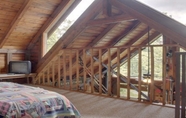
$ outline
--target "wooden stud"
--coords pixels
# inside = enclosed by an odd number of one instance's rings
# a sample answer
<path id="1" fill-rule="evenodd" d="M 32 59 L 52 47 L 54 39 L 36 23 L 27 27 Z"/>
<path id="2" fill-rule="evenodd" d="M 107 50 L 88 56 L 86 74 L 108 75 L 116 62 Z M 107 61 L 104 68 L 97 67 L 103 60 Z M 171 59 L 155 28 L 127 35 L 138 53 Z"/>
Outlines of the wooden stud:
<path id="1" fill-rule="evenodd" d="M 9 71 L 9 63 L 12 59 L 12 53 L 7 53 L 6 57 L 7 55 L 7 59 L 6 62 L 7 60 L 6 64 L 7 74 Z"/>
<path id="2" fill-rule="evenodd" d="M 127 99 L 130 99 L 130 48 L 128 48 L 128 53 L 127 57 L 128 55 L 127 61 L 128 59 L 127 63 L 128 61 L 127 71 L 128 69 L 127 74 L 128 78 L 127 85 Z"/>
<path id="3" fill-rule="evenodd" d="M 47 50 L 47 36 L 48 38 L 47 33 L 43 33 L 42 36 L 40 44 L 41 42 L 41 49 L 40 47 L 41 52 L 40 57 L 41 58 L 46 54 Z"/>
<path id="4" fill-rule="evenodd" d="M 139 57 L 138 62 L 138 74 L 139 72 L 138 79 L 138 101 L 141 101 L 141 81 L 142 73 L 141 68 L 142 70 L 141 66 L 142 68 L 142 53 L 141 48 L 137 49 L 139 50 L 139 54 L 137 55 L 139 55 L 138 59 Z"/>
<path id="5" fill-rule="evenodd" d="M 62 57 L 63 55 L 63 75 L 64 85 L 65 90 L 66 88 L 66 74 L 67 76 L 66 71 L 66 50 L 65 53 L 63 53 Z"/>
<path id="6" fill-rule="evenodd" d="M 60 60 L 61 62 L 60 58 L 61 59 L 60 57 L 62 56 L 58 55 L 58 85 L 56 86 L 60 87 L 61 85 L 61 70 L 60 72 L 61 68 L 61 65 Z"/>
<path id="7" fill-rule="evenodd" d="M 55 86 L 55 62 L 53 60 L 52 65 L 52 86 Z"/>
<path id="8" fill-rule="evenodd" d="M 38 78 L 38 84 L 41 84 L 41 76 L 38 76 L 39 80 Z M 33 80 L 34 83 L 32 84 L 35 84 L 35 82 Z"/>
<path id="9" fill-rule="evenodd" d="M 50 65 L 47 69 L 47 85 L 50 85 Z"/>
<path id="10" fill-rule="evenodd" d="M 185 82 L 186 78 L 185 80 L 186 75 L 185 77 L 186 65 L 186 54 L 182 54 L 182 71 L 181 69 L 182 73 L 181 71 L 182 75 L 182 86 L 181 84 L 182 88 L 181 102 L 181 117 L 184 118 L 185 116 L 185 106 L 186 102 L 185 104 L 186 100 L 185 101 L 186 96 L 185 93 L 182 92 L 186 90 L 186 80 Z"/>
<path id="11" fill-rule="evenodd" d="M 99 94 L 102 94 L 102 49 L 99 49 Z"/>
<path id="12" fill-rule="evenodd" d="M 163 66 L 163 87 L 162 85 L 163 91 L 163 95 L 162 104 L 165 105 L 166 95 L 166 46 L 164 46 L 163 49 L 163 64 L 162 62 Z"/>
<path id="13" fill-rule="evenodd" d="M 72 75 L 72 50 L 70 50 L 69 61 L 70 65 L 68 66 L 70 66 L 69 70 L 70 82 L 70 89 L 71 91 L 73 86 Z"/>
<path id="14" fill-rule="evenodd" d="M 45 83 L 45 75 L 44 74 L 46 73 L 42 72 L 42 74 L 43 86 Z"/>
<path id="15" fill-rule="evenodd" d="M 93 49 L 91 47 L 90 51 L 91 55 L 91 93 L 94 93 L 94 66 L 93 63 L 94 65 L 93 58 Z"/>
<path id="16" fill-rule="evenodd" d="M 150 92 L 150 101 L 152 104 L 154 97 L 154 48 L 152 46 L 148 48 L 152 49 L 151 50 L 151 79 Z"/>
<path id="17" fill-rule="evenodd" d="M 180 67 L 181 69 L 180 63 L 181 59 L 183 61 L 181 57 L 180 59 L 181 56 L 178 52 L 176 55 L 176 74 L 175 89 L 175 103 L 176 101 L 175 106 L 175 118 L 180 118 Z M 182 118 L 184 118 L 183 116 Z"/>
<path id="18" fill-rule="evenodd" d="M 107 73 L 108 77 L 108 96 L 112 95 L 111 94 L 111 90 L 114 89 L 110 87 L 112 87 L 111 84 L 112 86 L 111 73 L 111 50 L 112 49 L 108 48 L 108 66 L 107 71 L 108 69 L 108 75 Z"/>
<path id="19" fill-rule="evenodd" d="M 76 79 L 77 83 L 76 81 L 77 85 L 76 83 L 77 90 L 79 90 L 79 50 L 76 50 Z"/>
<path id="20" fill-rule="evenodd" d="M 84 90 L 85 92 L 86 86 L 86 68 L 87 70 L 86 65 L 86 51 L 87 50 L 83 49 L 83 60 L 82 58 L 83 62 L 83 78 Z"/>
<path id="21" fill-rule="evenodd" d="M 117 48 L 117 97 L 120 97 L 120 48 Z"/>

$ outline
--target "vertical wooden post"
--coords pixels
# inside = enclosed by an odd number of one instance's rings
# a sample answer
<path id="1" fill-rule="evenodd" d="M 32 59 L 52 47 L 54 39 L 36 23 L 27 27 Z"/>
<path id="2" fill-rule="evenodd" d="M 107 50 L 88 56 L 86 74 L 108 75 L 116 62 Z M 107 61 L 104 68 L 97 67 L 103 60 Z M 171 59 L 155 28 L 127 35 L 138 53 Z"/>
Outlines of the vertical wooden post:
<path id="1" fill-rule="evenodd" d="M 44 72 L 42 72 L 42 74 L 43 86 L 45 83 L 45 79 Z"/>
<path id="2" fill-rule="evenodd" d="M 99 49 L 99 94 L 102 94 L 102 49 Z"/>
<path id="3" fill-rule="evenodd" d="M 77 90 L 79 90 L 79 50 L 76 50 L 76 79 L 77 83 L 76 81 L 77 85 L 76 83 Z"/>
<path id="4" fill-rule="evenodd" d="M 130 46 L 128 49 L 128 56 L 127 54 L 128 58 L 127 61 L 128 59 L 128 64 L 127 71 L 128 69 L 127 74 L 128 78 L 127 85 L 127 99 L 130 99 Z"/>
<path id="5" fill-rule="evenodd" d="M 86 91 L 86 68 L 87 70 L 86 65 L 86 49 L 83 49 L 83 81 L 84 87 L 84 91 Z"/>
<path id="6" fill-rule="evenodd" d="M 185 82 L 186 78 L 185 80 L 186 75 L 185 77 L 186 65 L 186 57 L 185 59 L 186 55 L 184 54 L 182 54 L 182 71 L 181 69 L 182 73 L 181 71 L 182 75 L 182 87 L 181 91 L 182 89 L 181 102 L 181 117 L 184 118 L 185 118 L 185 105 L 186 99 L 185 101 L 186 97 L 186 96 L 184 92 L 185 92 L 186 88 L 186 80 Z"/>
<path id="7" fill-rule="evenodd" d="M 47 39 L 48 35 L 47 37 L 47 33 L 43 33 L 42 35 L 41 42 L 41 51 L 40 60 L 46 53 L 46 52 L 47 48 L 46 50 Z"/>
<path id="8" fill-rule="evenodd" d="M 72 50 L 70 50 L 69 61 L 70 65 L 69 63 L 70 68 L 69 69 L 70 83 L 70 90 L 72 90 L 73 83 L 72 78 Z"/>
<path id="9" fill-rule="evenodd" d="M 64 85 L 65 90 L 66 88 L 66 50 L 64 50 L 63 57 L 63 75 Z"/>
<path id="10" fill-rule="evenodd" d="M 61 65 L 60 60 L 60 58 L 61 60 L 60 55 L 58 55 L 58 85 L 56 86 L 60 87 L 61 83 Z"/>
<path id="11" fill-rule="evenodd" d="M 41 76 L 39 74 L 38 79 L 38 84 L 41 84 Z M 34 80 L 33 83 L 34 84 L 35 84 Z M 33 79 L 35 79 L 34 77 Z"/>
<path id="12" fill-rule="evenodd" d="M 93 49 L 90 49 L 91 57 L 91 93 L 94 93 L 94 72 L 93 59 Z"/>
<path id="13" fill-rule="evenodd" d="M 117 97 L 120 97 L 120 48 L 117 48 Z"/>
<path id="14" fill-rule="evenodd" d="M 177 53 L 176 56 L 176 80 L 175 85 L 176 83 L 175 88 L 175 99 L 176 103 L 175 104 L 175 118 L 180 118 L 180 67 L 181 69 L 180 63 L 180 59 L 183 59 L 179 57 L 181 56 L 181 55 Z"/>
<path id="15" fill-rule="evenodd" d="M 6 69 L 8 74 L 9 70 L 9 63 L 12 59 L 12 53 L 8 52 L 6 56 L 7 56 Z"/>
<path id="16" fill-rule="evenodd" d="M 166 95 L 166 46 L 164 46 L 163 49 L 163 64 L 162 62 L 163 66 L 163 87 L 162 85 L 163 91 L 163 95 L 162 104 L 165 105 Z"/>
<path id="17" fill-rule="evenodd" d="M 141 79 L 142 75 L 140 74 L 142 74 L 141 70 L 142 62 L 141 52 L 141 48 L 137 49 L 139 50 L 139 55 L 138 59 L 139 57 L 138 64 L 138 74 L 139 72 L 138 79 L 138 101 L 141 101 Z"/>
<path id="18" fill-rule="evenodd" d="M 52 65 L 52 86 L 55 86 L 55 62 L 53 60 Z"/>
<path id="19" fill-rule="evenodd" d="M 151 87 L 150 92 L 150 101 L 152 104 L 154 97 L 154 48 L 153 47 L 149 47 L 151 48 L 151 82 L 150 89 Z"/>
<path id="20" fill-rule="evenodd" d="M 108 66 L 107 71 L 108 69 L 108 75 L 107 73 L 108 77 L 108 94 L 110 97 L 111 93 L 111 88 L 112 90 L 111 86 L 112 82 L 111 77 L 111 55 L 110 48 L 108 48 Z"/>
<path id="21" fill-rule="evenodd" d="M 50 80 L 49 75 L 50 67 L 48 65 L 47 70 L 47 84 L 49 85 L 50 84 Z"/>

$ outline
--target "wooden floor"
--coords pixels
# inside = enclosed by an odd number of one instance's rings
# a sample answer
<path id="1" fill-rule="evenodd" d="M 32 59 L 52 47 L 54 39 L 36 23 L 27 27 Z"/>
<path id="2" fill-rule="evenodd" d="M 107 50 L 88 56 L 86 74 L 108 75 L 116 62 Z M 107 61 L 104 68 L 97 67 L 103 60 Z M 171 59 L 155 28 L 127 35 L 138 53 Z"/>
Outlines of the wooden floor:
<path id="1" fill-rule="evenodd" d="M 110 98 L 99 96 L 81 93 L 79 92 L 74 92 L 66 90 L 55 88 L 37 85 L 33 85 L 31 86 L 36 86 L 53 91 L 57 92 L 66 96 L 76 107 L 78 109 L 82 116 L 81 118 L 174 118 L 175 111 L 174 108 L 164 107 L 155 105 L 151 105 L 147 104 L 134 102 L 123 100 L 118 99 Z"/>

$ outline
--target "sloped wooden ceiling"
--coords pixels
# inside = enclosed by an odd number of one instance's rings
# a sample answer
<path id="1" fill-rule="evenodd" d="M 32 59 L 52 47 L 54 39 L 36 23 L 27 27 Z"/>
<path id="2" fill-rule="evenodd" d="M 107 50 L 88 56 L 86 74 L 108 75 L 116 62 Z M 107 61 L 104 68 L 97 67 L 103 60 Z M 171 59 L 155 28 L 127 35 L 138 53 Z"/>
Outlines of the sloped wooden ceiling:
<path id="1" fill-rule="evenodd" d="M 37 67 L 37 72 L 39 72 L 45 67 L 54 59 L 57 57 L 55 56 L 64 52 L 60 50 L 62 49 L 69 48 L 82 48 L 80 49 L 91 47 L 103 47 L 108 48 L 106 47 L 121 46 L 143 45 L 147 45 L 147 41 L 148 25 L 147 25 L 139 20 L 134 16 L 120 9 L 116 6 L 111 3 L 111 1 L 107 0 L 96 0 L 84 13 L 74 24 L 53 47 L 41 60 L 38 64 Z M 151 27 L 149 29 L 150 36 L 150 40 L 157 38 L 160 34 L 161 33 L 157 31 Z M 123 49 L 121 52 L 122 58 L 127 55 L 127 50 Z M 112 53 L 112 59 L 116 58 L 116 54 L 117 50 L 113 50 Z M 106 54 L 103 50 L 102 55 Z M 82 52 L 80 52 L 80 56 L 82 56 Z M 98 55 L 98 51 L 94 55 Z M 133 50 L 131 47 L 131 51 Z"/>
<path id="2" fill-rule="evenodd" d="M 0 27 L 1 25 L 0 32 L 0 48 L 9 49 L 20 49 L 24 50 L 32 47 L 41 34 L 47 30 L 47 28 L 51 28 L 58 19 L 63 16 L 63 15 L 70 7 L 74 2 L 81 1 L 79 0 L 28 0 L 1 0 L 0 3 Z"/>

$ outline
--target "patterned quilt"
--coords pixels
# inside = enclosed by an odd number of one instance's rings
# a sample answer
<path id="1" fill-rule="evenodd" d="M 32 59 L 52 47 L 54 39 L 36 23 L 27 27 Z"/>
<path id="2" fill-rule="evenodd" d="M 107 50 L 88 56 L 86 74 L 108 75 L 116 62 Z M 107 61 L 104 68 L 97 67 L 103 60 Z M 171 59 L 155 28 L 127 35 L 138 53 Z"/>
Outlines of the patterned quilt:
<path id="1" fill-rule="evenodd" d="M 73 104 L 64 96 L 55 92 L 49 91 L 41 88 L 28 86 L 15 83 L 7 82 L 0 82 L 0 115 L 5 117 L 8 118 L 64 118 L 69 117 L 76 118 L 80 118 L 80 114 Z"/>

